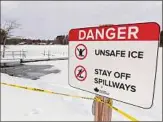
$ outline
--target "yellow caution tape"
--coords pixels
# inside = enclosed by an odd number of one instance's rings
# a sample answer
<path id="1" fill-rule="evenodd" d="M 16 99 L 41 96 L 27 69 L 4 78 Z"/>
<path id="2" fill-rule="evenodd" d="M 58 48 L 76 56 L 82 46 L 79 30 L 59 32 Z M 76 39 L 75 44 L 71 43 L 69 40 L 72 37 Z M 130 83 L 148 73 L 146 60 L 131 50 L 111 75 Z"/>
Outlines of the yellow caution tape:
<path id="1" fill-rule="evenodd" d="M 2 82 L 1 83 L 1 84 L 14 87 L 18 88 L 27 89 L 28 90 L 41 92 L 53 94 L 61 95 L 70 97 L 79 98 L 91 100 L 94 100 L 94 98 L 85 97 L 72 95 L 61 93 L 59 93 L 47 90 L 37 88 L 29 87 L 22 86 L 14 84 L 10 84 Z"/>
<path id="2" fill-rule="evenodd" d="M 84 99 L 91 100 L 95 100 L 95 101 L 103 103 L 108 105 L 108 107 L 112 108 L 112 109 L 121 114 L 127 118 L 132 121 L 138 121 L 138 120 L 130 115 L 119 109 L 113 106 L 112 105 L 112 99 L 109 99 L 109 101 L 107 103 L 103 101 L 99 98 L 97 97 L 93 98 L 80 96 L 71 95 L 62 93 L 59 93 L 47 90 L 37 88 L 22 86 L 14 84 L 10 84 L 2 82 L 1 83 L 1 84 L 14 87 L 18 88 L 27 89 L 28 90 L 41 92 L 53 94 L 61 95 L 71 97 Z"/>

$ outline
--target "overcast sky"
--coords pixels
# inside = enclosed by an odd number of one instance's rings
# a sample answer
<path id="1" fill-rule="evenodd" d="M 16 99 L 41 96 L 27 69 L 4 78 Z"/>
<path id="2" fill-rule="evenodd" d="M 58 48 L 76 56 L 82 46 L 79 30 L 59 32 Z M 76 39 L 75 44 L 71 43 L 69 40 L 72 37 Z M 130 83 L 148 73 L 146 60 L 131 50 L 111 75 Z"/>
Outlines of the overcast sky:
<path id="1" fill-rule="evenodd" d="M 17 20 L 20 25 L 21 23 L 21 29 L 15 30 L 14 35 L 21 36 L 25 38 L 44 39 L 54 39 L 58 35 L 67 34 L 70 29 L 74 28 L 92 26 L 96 26 L 102 24 L 123 24 L 139 22 L 149 22 L 153 21 L 159 23 L 162 29 L 162 1 L 134 1 L 136 2 L 128 1 L 121 1 L 123 2 L 115 1 L 75 1 L 19 1 L 2 1 L 1 4 L 1 21 L 2 23 L 7 20 Z"/>

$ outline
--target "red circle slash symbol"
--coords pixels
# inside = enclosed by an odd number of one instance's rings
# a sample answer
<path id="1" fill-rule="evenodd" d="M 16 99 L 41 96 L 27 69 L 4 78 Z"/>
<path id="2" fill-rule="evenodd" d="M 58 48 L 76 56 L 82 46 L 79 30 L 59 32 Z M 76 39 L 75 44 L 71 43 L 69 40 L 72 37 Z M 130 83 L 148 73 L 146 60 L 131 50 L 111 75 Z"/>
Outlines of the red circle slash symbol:
<path id="1" fill-rule="evenodd" d="M 75 56 L 80 60 L 82 60 L 86 58 L 88 52 L 86 46 L 83 44 L 78 44 L 75 49 Z"/>
<path id="2" fill-rule="evenodd" d="M 76 67 L 74 71 L 75 77 L 78 79 L 76 80 L 83 81 L 85 80 L 87 76 L 87 72 L 85 68 L 82 66 L 80 65 Z"/>

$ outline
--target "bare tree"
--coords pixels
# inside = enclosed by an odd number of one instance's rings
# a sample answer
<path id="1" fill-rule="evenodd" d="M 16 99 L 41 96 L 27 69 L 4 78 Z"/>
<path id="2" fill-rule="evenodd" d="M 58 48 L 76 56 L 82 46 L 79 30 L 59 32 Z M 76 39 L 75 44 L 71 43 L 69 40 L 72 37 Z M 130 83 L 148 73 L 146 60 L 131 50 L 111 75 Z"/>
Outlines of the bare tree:
<path id="1" fill-rule="evenodd" d="M 3 43 L 3 52 L 2 56 L 5 57 L 5 52 L 6 44 L 6 40 L 11 37 L 12 37 L 11 33 L 12 34 L 14 29 L 16 29 L 20 27 L 20 23 L 19 25 L 16 20 L 8 20 L 10 21 L 6 21 L 2 27 L 1 30 L 1 39 Z"/>

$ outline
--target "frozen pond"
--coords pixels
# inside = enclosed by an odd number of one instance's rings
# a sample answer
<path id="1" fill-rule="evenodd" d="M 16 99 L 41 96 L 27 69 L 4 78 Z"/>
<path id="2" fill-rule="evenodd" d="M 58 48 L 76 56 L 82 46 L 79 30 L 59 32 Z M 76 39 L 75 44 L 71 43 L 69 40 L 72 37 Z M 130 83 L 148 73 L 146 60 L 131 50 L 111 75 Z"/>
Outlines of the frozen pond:
<path id="1" fill-rule="evenodd" d="M 11 75 L 11 76 L 20 77 L 26 78 L 30 79 L 35 80 L 39 79 L 40 77 L 51 73 L 58 73 L 61 71 L 58 69 L 52 69 L 53 65 L 18 65 L 20 66 L 11 67 L 1 68 L 1 73 L 5 73 Z"/>

